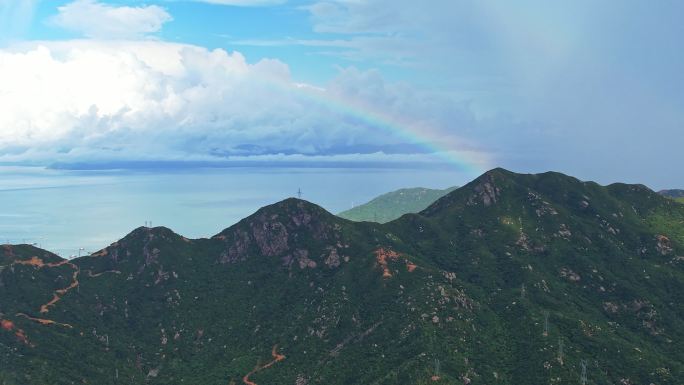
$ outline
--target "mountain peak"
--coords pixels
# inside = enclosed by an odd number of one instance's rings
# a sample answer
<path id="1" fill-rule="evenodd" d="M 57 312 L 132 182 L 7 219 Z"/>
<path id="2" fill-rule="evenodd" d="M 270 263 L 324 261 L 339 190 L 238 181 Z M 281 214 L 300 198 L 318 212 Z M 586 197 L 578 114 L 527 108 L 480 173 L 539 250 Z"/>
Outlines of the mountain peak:
<path id="1" fill-rule="evenodd" d="M 173 238 L 180 238 L 181 236 L 169 228 L 164 226 L 149 227 L 147 226 L 140 226 L 132 231 L 121 239 L 119 242 L 129 240 L 137 239 L 143 237 L 147 237 L 154 236 L 152 237 Z"/>
<path id="2" fill-rule="evenodd" d="M 7 265 L 19 260 L 21 261 L 28 260 L 34 257 L 39 257 L 43 262 L 49 263 L 62 261 L 64 259 L 57 255 L 48 251 L 29 244 L 12 245 L 6 244 L 4 245 L 0 245 L 0 266 Z"/>
<path id="3" fill-rule="evenodd" d="M 81 265 L 90 267 L 96 270 L 117 270 L 122 264 L 134 266 L 139 269 L 138 272 L 142 271 L 144 268 L 160 261 L 161 249 L 176 247 L 180 244 L 190 242 L 188 239 L 163 226 L 153 227 L 142 226 L 133 230 L 118 241 L 113 243 L 109 246 L 91 255 L 82 257 L 78 260 Z"/>
<path id="4" fill-rule="evenodd" d="M 212 238 L 221 237 L 225 232 L 230 231 L 235 227 L 247 224 L 253 225 L 257 223 L 263 224 L 275 220 L 283 220 L 290 223 L 296 227 L 305 226 L 314 220 L 318 221 L 325 220 L 335 221 L 337 218 L 320 206 L 305 200 L 294 198 L 288 198 L 270 205 L 264 206 L 251 215 L 242 220 L 235 225 L 224 230 Z"/>
<path id="5" fill-rule="evenodd" d="M 302 253 L 312 254 L 311 250 L 320 250 L 329 248 L 339 240 L 341 224 L 344 220 L 335 216 L 316 204 L 303 200 L 294 198 L 290 198 L 262 208 L 253 214 L 211 238 L 221 240 L 225 243 L 226 249 L 222 254 L 220 259 L 221 263 L 234 262 L 247 259 L 250 255 L 260 255 L 268 257 L 280 256 L 289 261 L 293 254 Z"/>
<path id="6" fill-rule="evenodd" d="M 503 177 L 508 177 L 517 175 L 521 175 L 522 174 L 517 174 L 511 171 L 501 167 L 497 167 L 492 169 L 491 169 L 483 173 L 480 177 L 488 176 L 492 177 L 496 176 Z"/>
<path id="7" fill-rule="evenodd" d="M 496 168 L 486 172 L 465 186 L 450 193 L 438 200 L 421 213 L 430 216 L 446 211 L 451 207 L 478 206 L 490 207 L 495 206 L 502 201 L 502 195 L 510 206 L 521 199 L 525 201 L 528 194 L 534 195 L 549 201 L 566 202 L 570 199 L 576 201 L 579 197 L 593 195 L 608 195 L 618 199 L 627 197 L 634 202 L 643 203 L 645 208 L 660 204 L 667 201 L 644 185 L 613 184 L 608 186 L 602 186 L 594 182 L 586 182 L 559 172 L 546 172 L 535 174 L 522 174 L 509 171 L 502 168 Z"/>

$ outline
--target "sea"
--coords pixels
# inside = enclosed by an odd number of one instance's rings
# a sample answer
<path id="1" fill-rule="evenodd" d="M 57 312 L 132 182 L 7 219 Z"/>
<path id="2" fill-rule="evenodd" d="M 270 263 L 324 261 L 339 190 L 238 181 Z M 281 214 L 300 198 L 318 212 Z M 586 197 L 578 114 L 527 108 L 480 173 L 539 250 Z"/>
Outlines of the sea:
<path id="1" fill-rule="evenodd" d="M 134 170 L 64 170 L 39 167 L 0 166 L 0 244 L 31 243 L 67 258 L 97 251 L 120 239 L 137 227 L 145 225 L 165 226 L 189 238 L 210 237 L 253 213 L 261 207 L 301 194 L 301 198 L 317 204 L 334 214 L 366 202 L 383 193 L 406 187 L 446 188 L 467 183 L 470 177 L 459 170 L 414 168 L 268 168 L 253 167 Z"/>

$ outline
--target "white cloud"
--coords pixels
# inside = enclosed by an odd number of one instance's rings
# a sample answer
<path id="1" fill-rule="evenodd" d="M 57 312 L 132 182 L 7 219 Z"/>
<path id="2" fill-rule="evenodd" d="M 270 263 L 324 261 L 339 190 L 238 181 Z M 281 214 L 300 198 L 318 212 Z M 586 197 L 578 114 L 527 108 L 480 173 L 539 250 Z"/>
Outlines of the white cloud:
<path id="1" fill-rule="evenodd" d="M 47 163 L 58 161 L 132 160 L 211 160 L 249 156 L 274 156 L 279 153 L 318 156 L 352 154 L 362 145 L 370 155 L 369 144 L 381 151 L 384 146 L 401 145 L 412 140 L 397 133 L 391 122 L 377 124 L 378 116 L 388 116 L 414 131 L 423 129 L 423 137 L 458 137 L 456 130 L 472 124 L 469 112 L 448 98 L 423 92 L 404 84 L 386 83 L 379 73 L 346 69 L 325 88 L 302 85 L 291 79 L 289 67 L 278 60 L 264 59 L 250 65 L 240 53 L 151 40 L 127 41 L 80 40 L 76 41 L 26 43 L 0 52 L 0 105 L 4 106 L 0 119 L 0 161 L 35 161 Z M 486 154 L 465 142 L 444 140 L 446 150 L 470 152 L 469 157 L 487 162 Z M 375 111 L 369 120 L 366 111 Z"/>
<path id="2" fill-rule="evenodd" d="M 59 13 L 51 19 L 54 24 L 63 28 L 81 33 L 87 37 L 104 38 L 127 38 L 144 36 L 160 31 L 164 23 L 172 20 L 171 15 L 162 7 L 155 5 L 133 7 L 125 6 L 112 6 L 92 0 L 76 0 L 58 8 Z"/>

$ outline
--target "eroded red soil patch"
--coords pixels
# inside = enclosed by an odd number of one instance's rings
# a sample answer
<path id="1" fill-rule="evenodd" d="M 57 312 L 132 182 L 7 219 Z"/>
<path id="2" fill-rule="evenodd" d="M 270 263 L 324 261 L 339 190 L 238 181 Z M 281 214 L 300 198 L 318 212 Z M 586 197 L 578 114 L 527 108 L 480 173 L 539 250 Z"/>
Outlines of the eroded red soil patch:
<path id="1" fill-rule="evenodd" d="M 406 264 L 406 268 L 408 272 L 412 272 L 416 270 L 418 266 L 410 261 L 404 256 L 390 249 L 382 248 L 377 249 L 373 252 L 376 256 L 376 260 L 378 264 L 381 268 L 383 272 L 383 278 L 391 278 L 392 274 L 389 265 L 389 261 L 397 261 L 402 258 Z"/>
<path id="2" fill-rule="evenodd" d="M 10 320 L 2 319 L 0 322 L 0 328 L 5 331 L 9 332 L 14 333 L 15 337 L 21 342 L 29 346 L 34 347 L 29 341 L 24 330 L 19 328 Z"/>
<path id="3" fill-rule="evenodd" d="M 399 254 L 391 249 L 380 248 L 375 250 L 376 260 L 378 264 L 379 264 L 383 271 L 383 278 L 388 278 L 392 277 L 392 275 L 388 265 L 389 260 L 395 261 L 399 258 Z"/>

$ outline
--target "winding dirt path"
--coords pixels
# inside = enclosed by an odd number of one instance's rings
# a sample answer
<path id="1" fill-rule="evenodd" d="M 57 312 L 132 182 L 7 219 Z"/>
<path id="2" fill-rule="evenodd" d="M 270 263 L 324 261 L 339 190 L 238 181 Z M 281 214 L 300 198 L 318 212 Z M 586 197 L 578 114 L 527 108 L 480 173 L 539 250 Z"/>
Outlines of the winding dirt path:
<path id="1" fill-rule="evenodd" d="M 81 270 L 77 266 L 69 262 L 65 263 L 75 269 L 72 278 L 72 283 L 68 286 L 62 289 L 56 290 L 53 294 L 53 299 L 48 302 L 40 307 L 40 313 L 44 314 L 49 312 L 49 307 L 53 306 L 59 301 L 71 290 L 79 286 L 78 276 Z"/>
<path id="2" fill-rule="evenodd" d="M 53 298 L 48 302 L 40 306 L 40 313 L 44 314 L 49 312 L 49 308 L 58 302 L 70 291 L 79 286 L 79 282 L 78 278 L 80 273 L 80 268 L 68 260 L 63 260 L 58 262 L 46 263 L 40 258 L 35 256 L 27 260 L 15 260 L 11 265 L 17 265 L 32 266 L 39 269 L 44 268 L 52 268 L 67 265 L 74 269 L 72 276 L 72 282 L 65 288 L 55 290 L 53 294 Z M 48 319 L 32 317 L 24 313 L 18 313 L 15 315 L 43 325 L 53 325 L 73 329 L 72 325 L 58 322 Z M 24 331 L 15 327 L 13 322 L 6 320 L 2 320 L 2 329 L 9 331 L 14 331 L 18 339 L 28 345 L 33 346 L 28 340 Z M 113 270 L 93 274 L 92 270 L 86 270 L 89 277 L 98 277 L 104 274 L 109 273 L 121 274 L 121 271 Z"/>
<path id="3" fill-rule="evenodd" d="M 16 316 L 25 318 L 31 321 L 36 322 L 42 325 L 53 325 L 65 327 L 73 330 L 73 326 L 69 324 L 61 323 L 51 320 L 32 317 L 26 314 L 22 313 L 17 313 Z"/>
<path id="4" fill-rule="evenodd" d="M 44 314 L 49 312 L 49 308 L 61 300 L 63 296 L 67 294 L 71 290 L 79 286 L 78 278 L 80 271 L 79 267 L 67 260 L 63 260 L 58 262 L 46 263 L 40 258 L 35 256 L 27 260 L 15 260 L 12 265 L 19 265 L 32 266 L 39 269 L 47 267 L 52 268 L 67 265 L 74 269 L 72 276 L 72 281 L 70 285 L 64 288 L 60 289 L 54 291 L 52 300 L 40 306 L 40 313 Z M 53 321 L 31 317 L 24 315 L 26 317 L 42 324 L 60 324 Z"/>
<path id="5" fill-rule="evenodd" d="M 249 380 L 250 376 L 264 369 L 266 369 L 272 366 L 276 363 L 284 360 L 287 356 L 277 353 L 277 345 L 273 345 L 272 354 L 273 360 L 264 365 L 260 366 L 258 365 L 251 371 L 243 377 L 243 381 L 245 385 L 259 385 L 254 382 Z"/>

